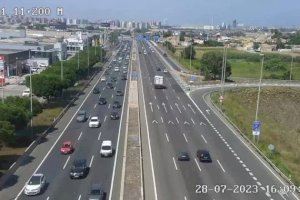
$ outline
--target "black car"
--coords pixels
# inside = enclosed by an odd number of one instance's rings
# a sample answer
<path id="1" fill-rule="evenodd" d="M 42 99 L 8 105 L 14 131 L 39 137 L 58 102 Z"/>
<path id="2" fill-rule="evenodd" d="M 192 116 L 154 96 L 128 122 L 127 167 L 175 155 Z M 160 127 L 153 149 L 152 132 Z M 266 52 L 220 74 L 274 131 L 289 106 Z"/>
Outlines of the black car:
<path id="1" fill-rule="evenodd" d="M 91 190 L 90 191 L 88 200 L 104 200 L 106 198 L 106 194 L 102 188 L 100 184 L 94 184 L 91 186 Z"/>
<path id="2" fill-rule="evenodd" d="M 121 90 L 117 90 L 116 92 L 116 96 L 123 96 L 124 95 L 122 91 Z"/>
<path id="3" fill-rule="evenodd" d="M 121 80 L 127 80 L 127 76 L 125 75 L 124 74 L 121 78 Z"/>
<path id="4" fill-rule="evenodd" d="M 116 77 L 112 77 L 111 80 L 112 82 L 116 82 L 117 80 L 117 78 Z"/>
<path id="5" fill-rule="evenodd" d="M 161 68 L 158 68 L 155 70 L 160 71 L 161 71 Z"/>
<path id="6" fill-rule="evenodd" d="M 82 110 L 80 110 L 77 115 L 77 119 L 76 117 L 77 122 L 85 122 L 87 119 L 88 118 L 87 115 L 86 111 Z"/>
<path id="7" fill-rule="evenodd" d="M 101 105 L 105 105 L 107 102 L 105 98 L 104 97 L 100 97 L 98 101 L 98 104 Z"/>
<path id="8" fill-rule="evenodd" d="M 119 101 L 114 101 L 112 106 L 114 109 L 119 108 L 121 108 L 121 105 Z"/>
<path id="9" fill-rule="evenodd" d="M 211 156 L 210 155 L 208 151 L 206 150 L 198 150 L 197 152 L 197 156 L 201 162 L 212 162 Z"/>
<path id="10" fill-rule="evenodd" d="M 99 94 L 100 93 L 100 89 L 96 87 L 93 89 L 93 94 Z"/>
<path id="11" fill-rule="evenodd" d="M 112 112 L 110 116 L 110 117 L 112 120 L 116 120 L 120 118 L 119 114 L 117 113 L 119 112 Z"/>
<path id="12" fill-rule="evenodd" d="M 190 159 L 188 152 L 180 152 L 178 156 L 178 161 L 189 161 Z"/>
<path id="13" fill-rule="evenodd" d="M 113 84 L 109 82 L 106 84 L 106 86 L 107 88 L 112 89 L 114 88 Z"/>
<path id="14" fill-rule="evenodd" d="M 76 178 L 80 178 L 84 177 L 88 174 L 88 170 L 87 163 L 86 159 L 75 159 L 73 162 L 73 163 L 71 167 L 70 173 L 70 177 L 71 179 Z"/>

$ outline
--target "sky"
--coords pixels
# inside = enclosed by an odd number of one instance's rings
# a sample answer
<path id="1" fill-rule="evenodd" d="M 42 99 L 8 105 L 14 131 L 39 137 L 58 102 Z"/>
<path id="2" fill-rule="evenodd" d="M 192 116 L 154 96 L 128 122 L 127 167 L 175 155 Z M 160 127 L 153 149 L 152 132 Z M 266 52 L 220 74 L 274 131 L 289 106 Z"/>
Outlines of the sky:
<path id="1" fill-rule="evenodd" d="M 23 7 L 27 9 L 34 7 L 51 7 L 54 14 L 57 7 L 63 7 L 64 11 L 64 17 L 69 18 L 83 18 L 91 20 L 99 20 L 113 19 L 141 21 L 158 20 L 165 22 L 170 25 L 209 25 L 213 24 L 230 23 L 235 19 L 240 23 L 247 25 L 283 27 L 300 27 L 300 0 L 0 0 L 0 9 L 5 8 L 9 13 L 13 13 L 13 7 Z"/>

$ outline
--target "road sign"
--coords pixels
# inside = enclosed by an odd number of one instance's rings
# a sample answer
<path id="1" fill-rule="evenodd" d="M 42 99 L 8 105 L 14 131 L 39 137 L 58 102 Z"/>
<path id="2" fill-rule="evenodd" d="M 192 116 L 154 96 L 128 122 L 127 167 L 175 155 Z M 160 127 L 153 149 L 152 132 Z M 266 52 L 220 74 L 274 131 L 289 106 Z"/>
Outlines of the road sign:
<path id="1" fill-rule="evenodd" d="M 260 121 L 254 121 L 252 125 L 252 132 L 254 136 L 259 136 L 260 135 L 261 123 Z"/>

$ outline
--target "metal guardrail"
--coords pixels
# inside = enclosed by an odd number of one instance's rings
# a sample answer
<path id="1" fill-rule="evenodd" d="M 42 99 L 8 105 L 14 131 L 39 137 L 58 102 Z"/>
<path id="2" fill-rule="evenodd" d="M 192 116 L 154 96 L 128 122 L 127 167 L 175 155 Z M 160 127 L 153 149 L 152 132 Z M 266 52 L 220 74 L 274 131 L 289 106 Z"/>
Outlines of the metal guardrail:
<path id="1" fill-rule="evenodd" d="M 204 99 L 207 104 L 211 103 L 210 104 L 214 107 L 212 108 L 221 115 L 235 130 L 251 147 L 253 149 L 260 155 L 260 157 L 264 159 L 269 165 L 271 167 L 290 185 L 295 185 L 291 180 L 291 179 L 286 176 L 268 157 L 246 136 L 238 127 L 237 125 L 233 123 L 225 113 L 213 102 L 211 98 L 211 93 L 213 92 L 208 92 L 204 94 Z M 300 190 L 298 189 L 297 188 L 297 192 L 300 193 Z M 210 102 L 207 102 L 208 101 Z"/>

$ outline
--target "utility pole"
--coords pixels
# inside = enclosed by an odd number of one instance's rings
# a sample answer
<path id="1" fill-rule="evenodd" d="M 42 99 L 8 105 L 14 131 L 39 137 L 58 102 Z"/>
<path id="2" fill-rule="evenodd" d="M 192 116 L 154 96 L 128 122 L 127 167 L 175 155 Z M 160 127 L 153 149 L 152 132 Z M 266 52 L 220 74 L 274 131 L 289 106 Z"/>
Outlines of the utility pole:
<path id="1" fill-rule="evenodd" d="M 87 47 L 88 61 L 88 78 L 90 74 L 89 69 L 90 71 L 90 63 L 89 50 L 89 42 L 87 39 Z"/>
<path id="2" fill-rule="evenodd" d="M 258 91 L 257 102 L 256 109 L 255 120 L 256 122 L 258 117 L 258 113 L 260 98 L 261 88 L 262 76 L 263 72 L 264 58 L 264 54 L 261 54 L 262 58 L 261 65 L 260 77 Z"/>
<path id="3" fill-rule="evenodd" d="M 77 67 L 79 70 L 79 57 L 80 49 L 78 49 L 77 54 Z"/>
<path id="4" fill-rule="evenodd" d="M 29 69 L 30 73 L 30 106 L 31 118 L 30 122 L 31 126 L 31 130 L 32 130 L 33 124 L 32 118 L 33 114 L 33 101 L 32 96 L 33 98 L 32 91 L 32 78 L 31 63 L 30 61 L 31 57 L 31 51 L 29 48 L 29 67 L 30 71 Z"/>

